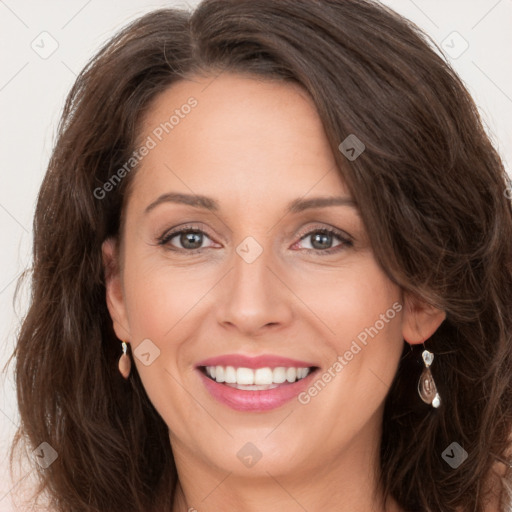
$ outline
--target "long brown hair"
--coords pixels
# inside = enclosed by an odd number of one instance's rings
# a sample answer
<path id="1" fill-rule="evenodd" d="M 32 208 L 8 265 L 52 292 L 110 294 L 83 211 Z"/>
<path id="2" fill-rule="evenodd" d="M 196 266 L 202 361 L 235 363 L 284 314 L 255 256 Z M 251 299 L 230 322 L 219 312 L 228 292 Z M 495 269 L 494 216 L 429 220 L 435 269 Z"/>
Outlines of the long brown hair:
<path id="1" fill-rule="evenodd" d="M 502 512 L 509 503 L 512 415 L 512 208 L 506 192 L 511 186 L 502 163 L 485 132 L 475 104 L 458 76 L 436 51 L 433 42 L 413 24 L 382 5 L 369 0 L 206 0 L 193 13 L 171 9 L 156 10 L 128 25 L 100 50 L 78 77 L 66 101 L 53 154 L 39 193 L 35 216 L 31 304 L 19 334 L 15 351 L 17 396 L 22 421 L 11 452 L 11 462 L 20 444 L 35 448 L 45 441 L 60 455 L 47 469 L 38 468 L 40 487 L 56 512 L 170 511 L 177 476 L 167 427 L 152 405 L 135 370 L 126 383 L 116 369 L 121 350 L 105 303 L 105 279 L 100 246 L 107 237 L 119 237 L 124 205 L 136 167 L 100 199 L 97 192 L 128 161 L 137 147 L 139 122 L 152 101 L 174 82 L 201 73 L 213 76 L 225 70 L 298 83 L 313 98 L 343 178 L 359 207 L 377 260 L 393 283 L 446 312 L 446 319 L 427 343 L 437 360 L 432 370 L 444 404 L 437 410 L 422 403 L 415 392 L 422 366 L 418 351 L 404 343 L 404 353 L 385 404 L 380 461 L 381 484 L 406 511 L 484 511 L 489 488 L 499 493 Z M 348 161 L 337 146 L 352 133 L 367 147 L 356 160 Z M 454 470 L 441 455 L 455 441 L 467 452 L 468 458 Z M 489 478 L 498 469 L 502 479 Z"/>

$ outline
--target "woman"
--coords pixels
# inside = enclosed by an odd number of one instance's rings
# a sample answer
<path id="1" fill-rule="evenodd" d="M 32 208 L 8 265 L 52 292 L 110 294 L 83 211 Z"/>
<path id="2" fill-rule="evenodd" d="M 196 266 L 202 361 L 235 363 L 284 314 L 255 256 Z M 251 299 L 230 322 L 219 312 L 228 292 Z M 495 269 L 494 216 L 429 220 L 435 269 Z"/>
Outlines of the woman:
<path id="1" fill-rule="evenodd" d="M 16 441 L 38 450 L 41 488 L 52 510 L 61 511 L 296 511 L 506 511 L 510 504 L 512 401 L 512 209 L 506 193 L 509 182 L 501 161 L 483 129 L 475 104 L 454 71 L 439 57 L 419 28 L 379 4 L 364 0 L 206 0 L 191 14 L 169 8 L 148 14 L 124 29 L 99 52 L 78 78 L 67 100 L 55 149 L 39 195 L 35 218 L 32 304 L 21 330 L 16 351 L 17 388 L 22 425 Z"/>

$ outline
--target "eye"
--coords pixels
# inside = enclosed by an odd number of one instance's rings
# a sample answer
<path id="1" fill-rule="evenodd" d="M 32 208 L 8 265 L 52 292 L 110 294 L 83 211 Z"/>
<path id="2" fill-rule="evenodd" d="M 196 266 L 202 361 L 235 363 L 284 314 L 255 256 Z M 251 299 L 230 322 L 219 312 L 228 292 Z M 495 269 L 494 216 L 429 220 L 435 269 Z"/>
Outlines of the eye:
<path id="1" fill-rule="evenodd" d="M 164 234 L 158 238 L 158 244 L 167 247 L 171 250 L 184 251 L 191 253 L 197 252 L 206 247 L 202 247 L 205 237 L 209 239 L 208 235 L 202 230 L 194 226 L 185 226 L 183 227 Z M 170 242 L 175 239 L 177 240 L 173 243 Z M 178 247 L 173 246 L 178 243 Z"/>
<path id="2" fill-rule="evenodd" d="M 195 253 L 212 246 L 203 246 L 205 238 L 210 239 L 206 232 L 196 226 L 186 226 L 167 232 L 158 238 L 158 244 L 174 251 L 191 253 Z M 351 247 L 353 244 L 349 237 L 336 229 L 323 227 L 325 228 L 314 229 L 302 235 L 299 241 L 294 246 L 303 241 L 310 239 L 309 246 L 304 249 L 309 252 L 328 254 L 340 251 L 347 247 Z M 333 247 L 333 239 L 338 239 L 340 243 Z"/>
<path id="3" fill-rule="evenodd" d="M 352 246 L 353 242 L 347 236 L 342 234 L 340 231 L 330 228 L 323 228 L 319 229 L 315 229 L 308 232 L 300 238 L 299 242 L 310 239 L 309 247 L 304 248 L 308 251 L 319 252 L 326 254 L 329 254 L 343 250 L 344 248 Z M 333 239 L 337 239 L 341 242 L 337 245 L 333 247 Z"/>

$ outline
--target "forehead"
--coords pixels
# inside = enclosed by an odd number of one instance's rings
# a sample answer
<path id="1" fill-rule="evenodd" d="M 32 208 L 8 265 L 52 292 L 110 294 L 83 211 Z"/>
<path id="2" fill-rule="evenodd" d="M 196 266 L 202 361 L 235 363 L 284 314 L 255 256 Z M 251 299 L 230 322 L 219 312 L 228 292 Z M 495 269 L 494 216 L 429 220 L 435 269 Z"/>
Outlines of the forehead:
<path id="1" fill-rule="evenodd" d="M 143 119 L 139 136 L 140 143 L 151 140 L 151 148 L 140 162 L 133 186 L 141 193 L 168 186 L 188 192 L 195 191 L 209 195 L 223 195 L 228 189 L 233 196 L 245 201 L 250 198 L 263 200 L 272 191 L 273 200 L 281 192 L 288 199 L 303 195 L 313 188 L 327 192 L 347 192 L 338 171 L 322 124 L 312 100 L 300 86 L 291 82 L 275 81 L 228 73 L 224 73 L 216 77 L 195 77 L 175 83 L 154 100 Z"/>

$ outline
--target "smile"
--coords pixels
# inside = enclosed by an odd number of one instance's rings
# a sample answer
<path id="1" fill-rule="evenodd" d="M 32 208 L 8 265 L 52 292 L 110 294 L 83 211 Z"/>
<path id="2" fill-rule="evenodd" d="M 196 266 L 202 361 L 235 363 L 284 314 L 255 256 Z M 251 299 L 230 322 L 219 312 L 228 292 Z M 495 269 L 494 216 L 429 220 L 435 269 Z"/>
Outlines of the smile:
<path id="1" fill-rule="evenodd" d="M 311 377 L 318 367 L 305 362 L 274 356 L 249 357 L 236 355 L 213 358 L 200 363 L 196 368 L 206 389 L 214 400 L 235 410 L 246 412 L 258 412 L 268 411 L 282 406 L 294 398 L 310 385 Z"/>
<path id="2" fill-rule="evenodd" d="M 223 383 L 236 389 L 257 390 L 271 389 L 286 382 L 293 383 L 306 377 L 312 370 L 312 368 L 306 367 L 275 367 L 277 368 L 266 367 L 254 369 L 242 367 L 224 366 L 205 366 L 204 370 L 207 376 L 218 383 Z"/>

